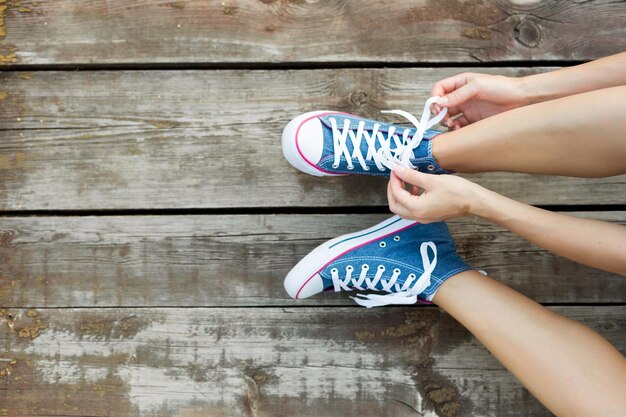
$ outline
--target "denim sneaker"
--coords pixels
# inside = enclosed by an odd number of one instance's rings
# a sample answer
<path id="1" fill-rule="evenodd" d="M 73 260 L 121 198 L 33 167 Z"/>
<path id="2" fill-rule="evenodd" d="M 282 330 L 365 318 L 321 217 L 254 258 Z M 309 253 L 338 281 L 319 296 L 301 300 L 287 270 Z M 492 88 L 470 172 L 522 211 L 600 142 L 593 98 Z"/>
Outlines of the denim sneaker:
<path id="1" fill-rule="evenodd" d="M 303 299 L 324 291 L 336 291 L 369 290 L 388 294 L 358 294 L 353 299 L 361 306 L 372 307 L 394 304 L 412 304 L 418 301 L 430 302 L 441 284 L 450 277 L 471 268 L 457 255 L 454 243 L 444 222 L 423 224 L 395 216 L 366 230 L 338 237 L 319 246 L 302 259 L 288 274 L 284 282 L 285 289 L 292 298 Z"/>
<path id="2" fill-rule="evenodd" d="M 415 126 L 411 128 L 362 118 L 350 114 L 333 111 L 317 111 L 305 113 L 291 120 L 284 129 L 282 135 L 282 146 L 284 155 L 290 164 L 300 171 L 316 176 L 332 176 L 358 174 L 389 176 L 394 164 L 399 164 L 411 169 L 434 174 L 452 173 L 440 167 L 432 154 L 432 138 L 444 132 L 429 129 L 442 120 L 446 113 L 447 108 L 431 119 L 430 107 L 439 97 L 433 97 L 426 102 L 422 116 L 419 121 L 411 114 L 400 110 L 384 111 L 405 117 Z"/>

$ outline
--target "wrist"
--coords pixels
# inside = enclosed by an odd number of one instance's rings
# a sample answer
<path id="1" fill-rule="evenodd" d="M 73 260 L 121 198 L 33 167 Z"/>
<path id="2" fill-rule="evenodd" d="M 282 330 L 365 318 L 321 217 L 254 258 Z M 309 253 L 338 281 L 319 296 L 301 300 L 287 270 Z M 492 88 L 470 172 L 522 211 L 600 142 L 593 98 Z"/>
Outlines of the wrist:
<path id="1" fill-rule="evenodd" d="M 567 89 L 562 80 L 554 76 L 554 71 L 550 72 L 535 74 L 519 78 L 519 84 L 523 97 L 522 101 L 525 102 L 521 105 L 527 105 L 534 104 L 559 98 L 570 94 Z"/>
<path id="2" fill-rule="evenodd" d="M 534 104 L 544 101 L 546 93 L 542 89 L 541 84 L 542 86 L 541 76 L 545 74 L 535 74 L 518 78 L 518 87 L 521 93 L 520 107 L 522 106 Z"/>
<path id="3" fill-rule="evenodd" d="M 494 216 L 494 212 L 497 211 L 498 202 L 497 200 L 500 195 L 477 184 L 471 183 L 472 185 L 469 189 L 470 196 L 467 201 L 467 214 L 481 218 L 489 221 Z"/>

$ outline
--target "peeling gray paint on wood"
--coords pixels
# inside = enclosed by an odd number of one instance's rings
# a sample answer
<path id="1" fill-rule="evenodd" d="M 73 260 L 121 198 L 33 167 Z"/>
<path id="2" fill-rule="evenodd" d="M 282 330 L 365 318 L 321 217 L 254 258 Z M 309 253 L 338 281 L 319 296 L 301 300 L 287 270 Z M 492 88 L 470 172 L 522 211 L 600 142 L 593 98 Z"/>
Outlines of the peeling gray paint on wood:
<path id="1" fill-rule="evenodd" d="M 303 416 L 350 415 L 377 416 L 381 415 L 459 417 L 548 415 L 470 334 L 436 307 L 368 309 L 358 308 L 283 308 L 117 309 L 9 309 L 0 311 L 0 344 L 3 375 L 0 381 L 0 403 L 6 415 L 21 416 L 30 414 L 92 416 L 116 415 L 139 416 L 249 416 L 294 415 Z M 623 307 L 557 307 L 555 311 L 577 319 L 597 330 L 624 352 L 626 348 L 626 311 Z M 19 332 L 37 322 L 40 329 L 36 335 L 24 335 Z"/>
<path id="2" fill-rule="evenodd" d="M 294 62 L 315 66 L 396 62 L 407 64 L 586 60 L 625 50 L 625 2 L 501 1 L 408 1 L 370 2 L 289 0 L 81 1 L 9 0 L 0 10 L 0 65 L 90 65 L 133 64 L 137 71 L 0 71 L 0 211 L 14 210 L 18 217 L 0 217 L 0 417 L 55 416 L 227 417 L 234 416 L 392 416 L 461 417 L 550 415 L 472 336 L 447 315 L 432 307 L 361 310 L 343 295 L 326 294 L 295 304 L 282 289 L 282 277 L 307 251 L 336 234 L 362 229 L 386 217 L 382 215 L 253 215 L 255 208 L 385 206 L 385 180 L 366 178 L 319 179 L 300 174 L 287 165 L 280 152 L 280 130 L 292 116 L 323 107 L 380 119 L 382 109 L 400 108 L 417 113 L 435 81 L 468 68 L 329 69 L 287 70 Z M 498 228 L 466 218 L 450 223 L 462 255 L 509 285 L 542 302 L 580 304 L 553 310 L 584 322 L 626 352 L 626 307 L 581 305 L 600 302 L 624 303 L 624 279 L 555 257 Z M 534 204 L 623 204 L 626 176 L 589 180 L 494 173 L 468 177 L 498 192 Z M 62 210 L 227 208 L 250 208 L 249 215 L 145 216 L 19 217 L 24 210 Z M 240 62 L 251 68 L 280 63 L 285 70 L 142 71 L 143 65 L 184 65 L 192 63 L 227 66 Z M 472 71 L 517 76 L 551 68 L 483 67 Z M 574 213 L 624 224 L 623 210 Z"/>
<path id="3" fill-rule="evenodd" d="M 367 228 L 388 217 L 384 214 L 362 215 L 247 215 L 48 217 L 3 218 L 0 224 L 0 305 L 29 307 L 38 306 L 202 306 L 281 305 L 292 303 L 281 284 L 287 272 L 315 246 L 338 235 Z M 583 266 L 548 253 L 501 229 L 478 220 L 460 219 L 449 223 L 460 254 L 474 267 L 487 270 L 492 276 L 540 302 L 625 302 L 624 278 Z M 354 305 L 345 294 L 325 294 L 299 302 L 306 305 Z M 620 223 L 626 223 L 622 212 L 572 214 Z"/>
<path id="4" fill-rule="evenodd" d="M 607 0 L 588 2 L 539 1 L 503 2 L 494 0 L 476 1 L 447 0 L 391 1 L 237 0 L 215 1 L 202 0 L 168 1 L 138 0 L 93 1 L 56 0 L 9 2 L 4 24 L 5 65 L 26 64 L 106 64 L 203 63 L 398 62 L 483 62 L 533 60 L 587 60 L 622 51 L 626 45 L 622 36 L 626 11 L 625 3 Z M 596 20 L 602 22 L 602 30 L 597 30 Z"/>

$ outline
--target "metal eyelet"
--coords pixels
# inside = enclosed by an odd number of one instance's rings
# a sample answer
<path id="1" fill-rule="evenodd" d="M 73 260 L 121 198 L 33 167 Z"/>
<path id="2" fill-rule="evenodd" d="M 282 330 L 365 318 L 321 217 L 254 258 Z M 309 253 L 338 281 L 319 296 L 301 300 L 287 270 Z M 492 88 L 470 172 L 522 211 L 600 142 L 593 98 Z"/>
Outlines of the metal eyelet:
<path id="1" fill-rule="evenodd" d="M 378 168 L 378 170 L 381 172 L 383 172 L 387 169 L 384 167 L 380 167 L 382 168 Z"/>
<path id="2" fill-rule="evenodd" d="M 362 267 L 362 269 L 366 271 L 369 270 L 369 266 L 368 264 L 364 264 Z"/>
<path id="3" fill-rule="evenodd" d="M 402 272 L 397 268 L 396 267 L 393 271 L 394 274 L 399 274 Z"/>
<path id="4" fill-rule="evenodd" d="M 397 242 L 400 241 L 400 236 L 394 236 L 393 240 Z"/>
<path id="5" fill-rule="evenodd" d="M 366 166 L 366 167 L 362 169 L 365 171 L 369 171 L 370 169 L 370 168 Z"/>
<path id="6" fill-rule="evenodd" d="M 331 273 L 338 273 L 338 269 L 336 268 L 332 268 L 331 271 Z"/>
<path id="7" fill-rule="evenodd" d="M 385 270 L 385 267 L 383 265 L 379 265 L 378 268 L 378 270 L 383 271 Z"/>
<path id="8" fill-rule="evenodd" d="M 417 276 L 413 273 L 412 273 L 408 275 L 409 279 L 415 279 L 416 277 Z"/>
<path id="9" fill-rule="evenodd" d="M 353 170 L 354 169 L 354 165 L 348 165 L 347 169 L 349 170 Z"/>
<path id="10" fill-rule="evenodd" d="M 353 266 L 349 265 L 346 267 L 346 271 L 351 272 L 354 270 Z"/>
<path id="11" fill-rule="evenodd" d="M 428 169 L 426 170 L 433 171 L 435 170 L 435 166 L 431 164 L 429 164 L 426 168 Z"/>
<path id="12" fill-rule="evenodd" d="M 337 164 L 332 164 L 332 168 L 335 169 L 336 169 L 340 166 Z"/>
<path id="13" fill-rule="evenodd" d="M 381 241 L 379 245 L 381 248 L 382 248 L 386 247 L 386 242 L 382 241 Z"/>

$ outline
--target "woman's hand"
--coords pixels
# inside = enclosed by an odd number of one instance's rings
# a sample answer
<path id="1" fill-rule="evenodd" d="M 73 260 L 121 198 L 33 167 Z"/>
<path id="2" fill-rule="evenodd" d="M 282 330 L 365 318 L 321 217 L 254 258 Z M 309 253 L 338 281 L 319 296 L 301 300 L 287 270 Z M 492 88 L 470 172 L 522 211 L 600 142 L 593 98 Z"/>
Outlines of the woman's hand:
<path id="1" fill-rule="evenodd" d="M 427 174 L 405 168 L 395 167 L 387 187 L 390 210 L 404 218 L 426 223 L 445 220 L 466 215 L 473 215 L 501 226 L 535 244 L 559 255 L 587 265 L 626 276 L 626 226 L 591 219 L 574 217 L 537 208 L 507 198 L 460 177 L 449 175 L 437 175 Z M 410 186 L 411 192 L 404 189 L 405 185 Z M 424 190 L 420 195 L 419 189 Z"/>
<path id="2" fill-rule="evenodd" d="M 461 177 L 450 175 L 431 175 L 402 167 L 396 166 L 392 172 L 388 186 L 388 198 L 390 210 L 394 213 L 404 218 L 416 220 L 422 223 L 441 221 L 471 214 L 474 203 L 483 188 Z M 405 185 L 409 186 L 410 192 L 405 189 Z"/>
<path id="3" fill-rule="evenodd" d="M 452 129 L 456 129 L 508 110 L 526 105 L 597 90 L 626 85 L 626 52 L 614 55 L 576 66 L 519 78 L 502 76 L 471 73 L 463 73 L 437 82 L 432 90 L 432 96 L 441 96 L 444 100 L 430 110 L 434 113 L 438 113 L 441 106 L 449 108 L 448 115 L 442 120 L 442 124 Z"/>
<path id="4" fill-rule="evenodd" d="M 442 107 L 448 107 L 448 113 L 442 121 L 441 124 L 454 130 L 488 117 L 526 104 L 525 90 L 522 85 L 524 79 L 502 76 L 471 73 L 463 73 L 458 75 L 444 79 L 436 83 L 432 90 L 432 95 L 441 97 L 439 104 L 433 106 L 432 113 L 438 113 Z"/>

